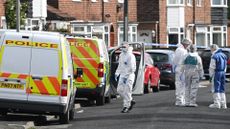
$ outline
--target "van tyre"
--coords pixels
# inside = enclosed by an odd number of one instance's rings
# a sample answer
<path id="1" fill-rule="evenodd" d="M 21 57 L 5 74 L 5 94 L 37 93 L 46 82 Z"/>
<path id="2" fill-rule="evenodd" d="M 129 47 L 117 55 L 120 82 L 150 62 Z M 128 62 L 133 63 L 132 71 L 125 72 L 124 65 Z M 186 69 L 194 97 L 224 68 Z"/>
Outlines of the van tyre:
<path id="1" fill-rule="evenodd" d="M 66 113 L 63 113 L 59 115 L 59 122 L 62 124 L 68 124 L 70 119 L 70 111 L 68 107 L 68 111 L 67 109 Z"/>
<path id="2" fill-rule="evenodd" d="M 68 112 L 70 112 L 69 115 L 69 120 L 73 120 L 74 119 L 75 111 L 75 105 L 74 103 L 70 111 Z"/>
<path id="3" fill-rule="evenodd" d="M 110 103 L 111 101 L 111 92 L 109 88 L 108 95 L 109 96 L 105 97 L 105 103 Z"/>
<path id="4" fill-rule="evenodd" d="M 99 95 L 96 99 L 96 104 L 97 106 L 101 106 L 105 104 L 105 99 L 104 95 Z"/>

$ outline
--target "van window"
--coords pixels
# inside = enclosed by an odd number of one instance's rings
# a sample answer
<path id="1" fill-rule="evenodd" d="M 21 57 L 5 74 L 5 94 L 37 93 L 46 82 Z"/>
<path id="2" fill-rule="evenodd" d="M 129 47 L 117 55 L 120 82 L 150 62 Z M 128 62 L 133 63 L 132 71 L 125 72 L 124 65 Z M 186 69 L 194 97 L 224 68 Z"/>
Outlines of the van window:
<path id="1" fill-rule="evenodd" d="M 7 47 L 7 45 L 4 49 L 4 51 L 1 63 L 2 63 L 1 67 L 1 71 L 3 72 L 16 73 L 24 74 L 28 74 L 30 70 L 30 56 L 31 48 L 21 47 Z"/>
<path id="2" fill-rule="evenodd" d="M 59 67 L 59 59 L 58 50 L 44 49 L 34 49 L 36 48 L 32 49 L 32 53 L 31 70 L 31 74 L 34 75 L 41 75 L 52 76 L 56 76 L 58 75 Z"/>

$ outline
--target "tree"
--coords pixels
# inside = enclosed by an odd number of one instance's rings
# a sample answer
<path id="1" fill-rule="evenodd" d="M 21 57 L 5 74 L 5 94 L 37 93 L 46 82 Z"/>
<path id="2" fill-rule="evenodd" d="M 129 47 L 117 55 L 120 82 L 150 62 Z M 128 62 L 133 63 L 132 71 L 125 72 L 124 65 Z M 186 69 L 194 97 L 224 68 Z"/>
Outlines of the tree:
<path id="1" fill-rule="evenodd" d="M 16 3 L 17 3 L 16 0 L 6 0 L 5 5 L 5 13 L 7 25 L 8 30 L 9 29 L 16 29 Z M 28 4 L 27 0 L 21 0 L 20 15 L 20 21 L 21 25 L 25 25 L 26 14 L 28 9 Z"/>

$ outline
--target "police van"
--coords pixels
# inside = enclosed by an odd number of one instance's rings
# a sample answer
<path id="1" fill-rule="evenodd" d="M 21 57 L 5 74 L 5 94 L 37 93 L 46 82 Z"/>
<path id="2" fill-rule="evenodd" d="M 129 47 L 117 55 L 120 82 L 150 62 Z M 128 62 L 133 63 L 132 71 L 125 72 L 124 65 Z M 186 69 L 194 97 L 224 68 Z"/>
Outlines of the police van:
<path id="1" fill-rule="evenodd" d="M 58 115 L 59 117 L 60 123 L 67 123 L 74 118 L 74 101 L 76 89 L 73 85 L 73 68 L 70 51 L 69 44 L 67 40 L 61 35 L 57 33 L 45 32 L 41 32 L 23 31 L 19 32 L 13 31 L 6 31 L 1 34 L 0 45 L 0 113 L 3 115 L 7 115 L 8 112 L 23 112 L 30 113 L 43 114 Z"/>
<path id="2" fill-rule="evenodd" d="M 74 65 L 74 70 L 78 76 L 75 76 L 76 81 L 75 85 L 77 88 L 76 98 L 87 98 L 90 100 L 96 100 L 96 105 L 104 105 L 105 102 L 110 102 L 110 85 L 109 78 L 110 74 L 109 63 L 109 58 L 107 50 L 107 48 L 104 41 L 100 39 L 94 38 L 71 37 L 67 37 L 68 42 L 69 41 L 71 48 L 72 57 Z M 83 76 L 79 76 L 79 74 L 81 75 Z"/>

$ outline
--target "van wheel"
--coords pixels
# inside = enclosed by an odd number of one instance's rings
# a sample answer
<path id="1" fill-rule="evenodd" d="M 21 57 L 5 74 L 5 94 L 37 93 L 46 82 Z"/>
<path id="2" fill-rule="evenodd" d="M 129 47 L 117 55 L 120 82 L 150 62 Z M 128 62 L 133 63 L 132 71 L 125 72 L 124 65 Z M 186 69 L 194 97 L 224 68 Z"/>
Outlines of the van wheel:
<path id="1" fill-rule="evenodd" d="M 107 97 L 105 97 L 105 103 L 110 103 L 111 101 L 111 91 L 110 91 L 112 89 L 108 89 L 110 90 L 108 91 L 109 92 Z"/>
<path id="2" fill-rule="evenodd" d="M 70 111 L 68 107 L 68 111 L 67 109 L 66 113 L 63 113 L 59 115 L 59 122 L 62 124 L 68 124 L 70 119 Z"/>
<path id="3" fill-rule="evenodd" d="M 149 78 L 148 83 L 148 84 L 144 86 L 144 93 L 146 94 L 152 92 L 151 84 L 151 80 Z"/>
<path id="4" fill-rule="evenodd" d="M 74 103 L 70 111 L 69 116 L 69 120 L 73 120 L 74 119 L 75 109 L 75 105 Z"/>
<path id="5" fill-rule="evenodd" d="M 105 104 L 105 99 L 104 95 L 99 95 L 96 99 L 96 104 L 97 106 L 101 106 Z"/>

